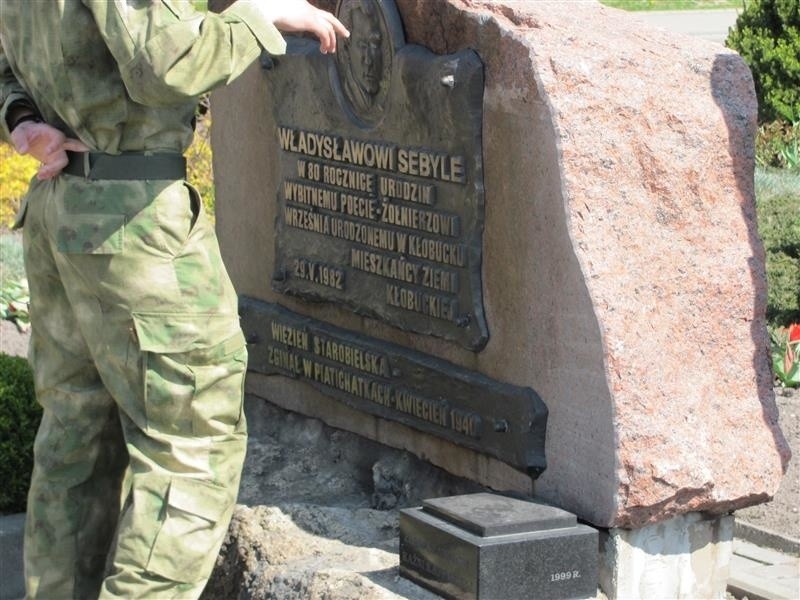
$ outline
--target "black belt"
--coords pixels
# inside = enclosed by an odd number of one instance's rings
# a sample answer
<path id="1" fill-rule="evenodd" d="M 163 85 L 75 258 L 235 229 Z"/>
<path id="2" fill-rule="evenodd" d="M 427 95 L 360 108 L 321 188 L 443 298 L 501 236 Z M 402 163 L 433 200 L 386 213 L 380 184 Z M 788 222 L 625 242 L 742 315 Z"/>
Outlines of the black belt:
<path id="1" fill-rule="evenodd" d="M 128 153 L 115 155 L 87 152 L 74 152 L 68 151 L 67 155 L 69 160 L 68 164 L 61 172 L 94 180 L 173 180 L 186 179 L 186 160 L 181 154 L 159 154 L 147 155 L 139 153 Z"/>

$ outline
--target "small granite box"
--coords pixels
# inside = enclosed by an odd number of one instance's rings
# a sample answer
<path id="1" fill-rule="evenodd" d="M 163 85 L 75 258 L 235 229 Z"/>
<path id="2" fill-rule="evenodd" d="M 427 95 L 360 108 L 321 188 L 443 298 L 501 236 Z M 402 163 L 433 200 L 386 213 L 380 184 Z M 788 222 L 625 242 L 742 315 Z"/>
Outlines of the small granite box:
<path id="1" fill-rule="evenodd" d="M 492 600 L 592 598 L 596 596 L 598 579 L 598 532 L 590 527 L 578 524 L 575 515 L 540 502 L 519 500 L 487 493 L 424 500 L 422 507 L 402 510 L 400 517 L 400 574 L 447 598 Z"/>

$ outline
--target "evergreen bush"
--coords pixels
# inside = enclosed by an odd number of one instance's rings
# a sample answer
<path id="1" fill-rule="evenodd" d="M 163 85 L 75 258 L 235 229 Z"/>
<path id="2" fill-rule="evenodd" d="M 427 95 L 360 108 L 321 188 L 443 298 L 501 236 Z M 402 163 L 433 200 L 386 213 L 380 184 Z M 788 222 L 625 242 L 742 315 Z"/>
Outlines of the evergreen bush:
<path id="1" fill-rule="evenodd" d="M 33 446 L 35 437 L 41 418 L 41 409 L 35 400 L 32 369 L 24 358 L 9 356 L 0 352 L 0 483 L 0 513 L 10 513 L 23 512 L 26 506 L 26 499 L 33 463 Z"/>
<path id="2" fill-rule="evenodd" d="M 790 122 L 800 121 L 800 0 L 746 0 L 744 8 L 730 32 L 726 42 L 727 46 L 739 52 L 752 71 L 759 103 L 759 116 L 762 122 L 781 119 Z"/>

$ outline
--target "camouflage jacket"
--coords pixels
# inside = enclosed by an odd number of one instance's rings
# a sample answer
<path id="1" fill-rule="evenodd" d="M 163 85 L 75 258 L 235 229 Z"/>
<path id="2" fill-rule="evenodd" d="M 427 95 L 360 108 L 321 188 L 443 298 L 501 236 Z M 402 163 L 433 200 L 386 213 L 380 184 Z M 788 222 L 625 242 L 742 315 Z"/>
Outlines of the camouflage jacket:
<path id="1" fill-rule="evenodd" d="M 126 151 L 183 152 L 191 140 L 194 111 L 200 94 L 231 81 L 259 56 L 262 47 L 272 53 L 282 53 L 286 46 L 279 32 L 246 0 L 240 0 L 219 14 L 197 12 L 188 0 L 0 0 L 0 138 L 9 139 L 6 117 L 11 104 L 26 103 L 48 122 L 97 151 L 113 154 Z"/>

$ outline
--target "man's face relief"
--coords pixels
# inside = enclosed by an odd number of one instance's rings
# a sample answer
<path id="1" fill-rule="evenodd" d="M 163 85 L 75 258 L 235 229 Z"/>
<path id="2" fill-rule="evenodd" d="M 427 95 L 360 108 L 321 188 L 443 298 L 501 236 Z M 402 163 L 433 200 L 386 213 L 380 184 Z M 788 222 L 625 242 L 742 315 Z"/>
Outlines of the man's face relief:
<path id="1" fill-rule="evenodd" d="M 356 9 L 353 14 L 351 45 L 351 57 L 354 76 L 359 86 L 366 92 L 371 95 L 377 94 L 379 90 L 383 67 L 382 46 L 382 36 L 379 24 L 361 11 Z"/>

